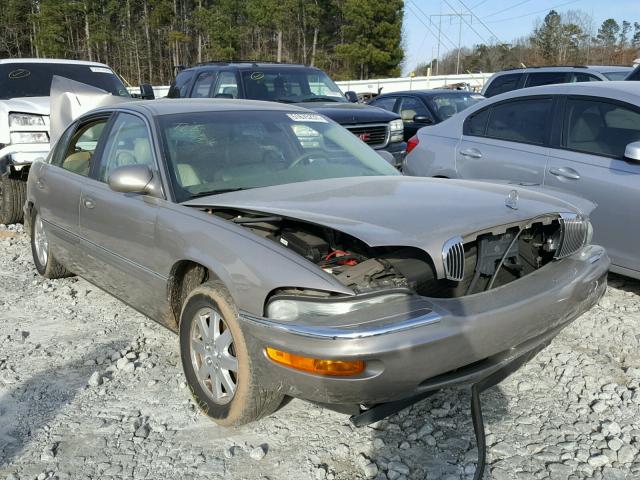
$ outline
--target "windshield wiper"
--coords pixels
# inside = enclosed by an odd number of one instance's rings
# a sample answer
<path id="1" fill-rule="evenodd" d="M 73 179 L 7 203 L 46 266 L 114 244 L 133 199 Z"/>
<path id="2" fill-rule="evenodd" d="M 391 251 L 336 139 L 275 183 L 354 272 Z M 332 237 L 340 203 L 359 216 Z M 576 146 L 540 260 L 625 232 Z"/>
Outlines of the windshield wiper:
<path id="1" fill-rule="evenodd" d="M 246 187 L 237 187 L 235 188 L 231 188 L 221 189 L 191 194 L 191 199 L 193 199 L 207 196 L 240 191 L 250 189 Z"/>
<path id="2" fill-rule="evenodd" d="M 340 100 L 337 99 L 333 97 L 323 96 L 312 96 L 314 97 L 310 97 L 300 100 L 301 103 L 306 102 L 325 102 L 327 101 L 340 103 Z"/>

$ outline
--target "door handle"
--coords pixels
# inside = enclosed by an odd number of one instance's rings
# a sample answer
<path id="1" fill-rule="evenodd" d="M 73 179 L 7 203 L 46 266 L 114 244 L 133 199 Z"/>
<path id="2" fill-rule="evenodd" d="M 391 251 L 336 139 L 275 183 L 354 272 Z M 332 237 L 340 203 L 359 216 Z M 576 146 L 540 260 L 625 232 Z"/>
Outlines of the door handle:
<path id="1" fill-rule="evenodd" d="M 571 168 L 567 167 L 562 167 L 556 168 L 554 167 L 549 169 L 549 173 L 555 176 L 569 179 L 574 180 L 578 180 L 581 178 L 578 172 Z"/>
<path id="2" fill-rule="evenodd" d="M 93 199 L 89 197 L 84 197 L 83 199 L 83 203 L 84 207 L 88 209 L 92 209 L 95 208 L 95 203 Z"/>
<path id="3" fill-rule="evenodd" d="M 459 153 L 463 156 L 477 159 L 482 158 L 482 155 L 480 151 L 474 148 L 468 148 L 470 149 L 465 149 L 460 151 Z"/>

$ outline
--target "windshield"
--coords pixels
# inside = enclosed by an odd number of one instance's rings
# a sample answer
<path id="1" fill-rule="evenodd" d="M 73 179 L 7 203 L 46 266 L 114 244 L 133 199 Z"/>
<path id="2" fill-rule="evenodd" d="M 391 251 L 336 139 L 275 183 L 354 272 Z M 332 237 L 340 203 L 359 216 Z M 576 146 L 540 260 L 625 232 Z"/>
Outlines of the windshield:
<path id="1" fill-rule="evenodd" d="M 250 111 L 243 112 L 219 112 L 191 113 L 167 115 L 159 117 L 169 172 L 179 203 L 198 196 L 241 189 L 254 188 L 323 179 L 364 176 L 399 175 L 397 171 L 373 150 L 344 128 L 318 114 L 302 112 Z"/>
<path id="2" fill-rule="evenodd" d="M 444 93 L 428 97 L 428 102 L 440 121 L 446 120 L 448 118 L 485 99 L 482 95 L 473 93 Z"/>
<path id="3" fill-rule="evenodd" d="M 611 72 L 603 72 L 603 75 L 612 81 L 624 80 L 629 74 L 631 71 L 631 69 L 627 70 Z"/>
<path id="4" fill-rule="evenodd" d="M 290 103 L 322 101 L 323 102 L 348 102 L 337 85 L 323 72 L 316 69 L 291 69 L 275 70 L 271 69 L 263 70 L 258 69 L 241 72 L 246 94 L 246 98 L 258 100 L 275 101 Z"/>
<path id="5" fill-rule="evenodd" d="M 54 63 L 11 63 L 0 65 L 0 99 L 7 99 L 23 97 L 49 97 L 53 74 L 64 77 L 102 89 L 116 96 L 130 96 L 124 85 L 111 69 L 100 66 Z"/>

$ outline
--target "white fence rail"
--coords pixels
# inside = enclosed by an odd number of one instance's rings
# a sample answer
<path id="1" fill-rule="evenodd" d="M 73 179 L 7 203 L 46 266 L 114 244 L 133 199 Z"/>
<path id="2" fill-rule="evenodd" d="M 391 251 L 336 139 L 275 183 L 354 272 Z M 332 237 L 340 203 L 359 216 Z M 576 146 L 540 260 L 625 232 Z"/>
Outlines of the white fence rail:
<path id="1" fill-rule="evenodd" d="M 374 80 L 356 80 L 336 82 L 343 91 L 354 91 L 357 93 L 367 93 L 371 92 L 376 93 L 382 88 L 381 93 L 390 93 L 398 91 L 440 88 L 459 83 L 467 83 L 474 89 L 479 91 L 492 73 L 480 73 L 478 74 L 444 75 L 434 76 L 406 77 Z"/>
<path id="2" fill-rule="evenodd" d="M 398 91 L 440 88 L 459 83 L 467 83 L 474 89 L 479 91 L 492 73 L 449 75 L 431 76 L 409 77 L 369 80 L 353 80 L 336 82 L 343 91 L 354 91 L 357 93 L 377 93 L 381 87 L 383 93 L 389 93 Z M 169 86 L 153 86 L 154 91 L 156 98 L 165 97 L 169 91 Z M 139 87 L 129 87 L 130 93 L 139 93 Z"/>

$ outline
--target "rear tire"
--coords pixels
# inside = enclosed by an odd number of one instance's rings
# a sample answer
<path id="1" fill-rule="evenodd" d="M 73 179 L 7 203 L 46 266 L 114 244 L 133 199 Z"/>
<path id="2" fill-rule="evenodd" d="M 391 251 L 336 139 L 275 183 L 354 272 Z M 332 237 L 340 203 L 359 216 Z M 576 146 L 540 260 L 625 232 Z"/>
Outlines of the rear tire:
<path id="1" fill-rule="evenodd" d="M 43 222 L 38 212 L 34 211 L 32 218 L 31 235 L 31 244 L 33 259 L 34 263 L 39 274 L 46 278 L 56 279 L 73 275 L 65 267 L 56 260 L 51 251 L 51 249 L 44 227 Z"/>
<path id="2" fill-rule="evenodd" d="M 21 178 L 10 175 L 0 176 L 0 224 L 8 225 L 18 223 L 23 221 L 23 209 L 26 199 L 26 181 Z"/>
<path id="3" fill-rule="evenodd" d="M 252 363 L 238 318 L 238 311 L 228 291 L 222 283 L 217 281 L 208 281 L 196 288 L 187 296 L 182 309 L 179 332 L 181 356 L 184 373 L 194 399 L 204 414 L 219 424 L 225 426 L 241 425 L 255 421 L 276 411 L 284 399 L 282 394 L 264 389 L 260 384 Z"/>

